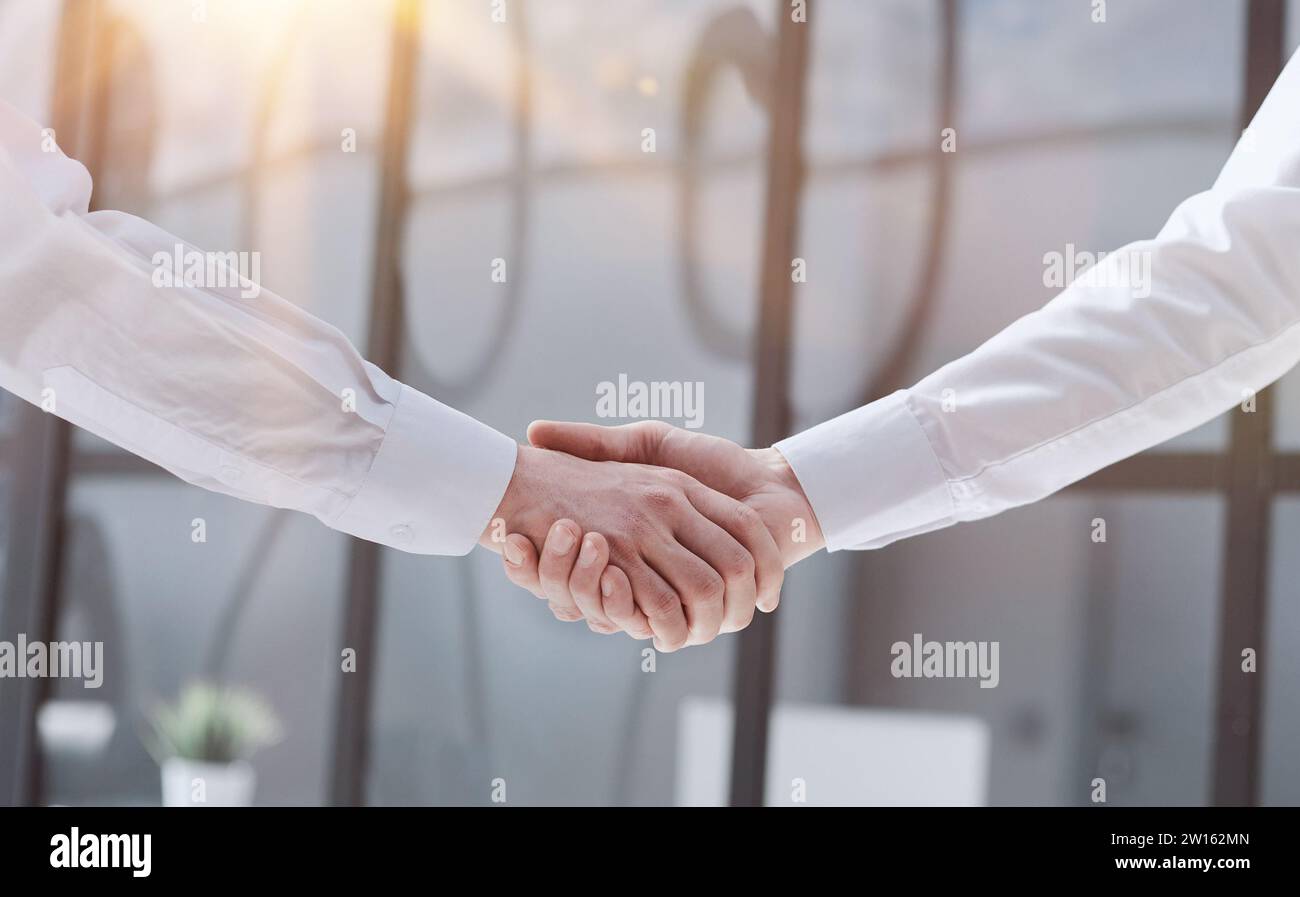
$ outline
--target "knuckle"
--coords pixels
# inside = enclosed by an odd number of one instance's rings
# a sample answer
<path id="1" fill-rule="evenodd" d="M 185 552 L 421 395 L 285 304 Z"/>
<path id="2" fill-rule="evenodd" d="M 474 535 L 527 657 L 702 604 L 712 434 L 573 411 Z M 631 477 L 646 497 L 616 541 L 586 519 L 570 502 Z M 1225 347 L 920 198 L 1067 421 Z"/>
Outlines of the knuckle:
<path id="1" fill-rule="evenodd" d="M 736 548 L 723 562 L 723 569 L 719 570 L 727 581 L 746 580 L 753 579 L 755 572 L 755 561 L 751 554 L 742 548 Z"/>
<path id="2" fill-rule="evenodd" d="M 636 569 L 639 562 L 639 556 L 636 551 L 621 539 L 611 543 L 606 567 L 621 572 L 627 570 Z M 615 581 L 615 592 L 626 591 L 628 587 L 626 575 Z M 618 575 L 614 572 L 609 575 Z"/>
<path id="3" fill-rule="evenodd" d="M 620 623 L 631 620 L 636 616 L 630 596 L 621 590 L 616 591 L 603 600 L 605 613 L 610 619 Z"/>
<path id="4" fill-rule="evenodd" d="M 658 620 L 670 616 L 679 611 L 681 602 L 676 592 L 670 588 L 666 587 L 652 590 L 644 597 L 641 603 L 642 610 L 649 618 Z"/>
<path id="5" fill-rule="evenodd" d="M 749 605 L 726 622 L 723 628 L 723 632 L 736 632 L 745 629 L 752 624 L 756 611 L 755 606 Z"/>
<path id="6" fill-rule="evenodd" d="M 603 568 L 584 568 L 575 564 L 567 580 L 570 593 L 593 597 L 599 594 L 599 574 Z"/>
<path id="7" fill-rule="evenodd" d="M 677 490 L 661 484 L 648 486 L 643 490 L 642 498 L 645 505 L 657 512 L 661 512 L 676 508 L 680 499 L 680 494 Z"/>
<path id="8" fill-rule="evenodd" d="M 683 633 L 682 634 L 659 638 L 660 650 L 666 653 L 674 652 L 686 646 L 688 639 L 687 634 Z"/>
<path id="9" fill-rule="evenodd" d="M 651 449 L 673 429 L 667 423 L 658 420 L 638 421 L 631 425 L 642 444 L 642 449 Z"/>
<path id="10" fill-rule="evenodd" d="M 549 606 L 554 616 L 559 620 L 563 622 L 574 622 L 582 618 L 582 613 L 575 608 L 556 604 L 553 601 Z"/>
<path id="11" fill-rule="evenodd" d="M 734 511 L 734 518 L 736 525 L 746 531 L 752 531 L 763 526 L 761 517 L 756 510 L 749 506 L 744 504 L 737 504 Z"/>
<path id="12" fill-rule="evenodd" d="M 726 585 L 722 577 L 710 569 L 706 572 L 700 572 L 692 588 L 692 603 L 710 605 L 722 603 L 726 590 Z"/>
<path id="13" fill-rule="evenodd" d="M 561 586 L 569 581 L 570 575 L 570 564 L 567 558 L 552 556 L 543 559 L 538 568 L 538 576 L 543 583 L 549 583 L 555 586 Z"/>
<path id="14" fill-rule="evenodd" d="M 684 493 L 692 483 L 696 482 L 694 477 L 680 470 L 672 468 L 662 468 L 662 474 L 665 480 L 673 486 L 675 490 L 680 490 Z"/>
<path id="15" fill-rule="evenodd" d="M 644 535 L 654 529 L 650 514 L 642 507 L 632 502 L 632 506 L 625 509 L 622 514 L 623 530 L 631 544 L 637 544 Z M 621 538 L 613 547 L 614 557 L 621 560 L 628 560 L 634 555 Z"/>
<path id="16" fill-rule="evenodd" d="M 619 623 L 621 629 L 627 633 L 630 638 L 637 640 L 653 639 L 654 635 L 652 629 L 644 621 L 628 620 Z"/>
<path id="17" fill-rule="evenodd" d="M 539 562 L 538 567 L 538 574 L 543 579 L 555 579 L 557 572 L 563 569 L 563 564 L 551 554 L 543 557 Z"/>

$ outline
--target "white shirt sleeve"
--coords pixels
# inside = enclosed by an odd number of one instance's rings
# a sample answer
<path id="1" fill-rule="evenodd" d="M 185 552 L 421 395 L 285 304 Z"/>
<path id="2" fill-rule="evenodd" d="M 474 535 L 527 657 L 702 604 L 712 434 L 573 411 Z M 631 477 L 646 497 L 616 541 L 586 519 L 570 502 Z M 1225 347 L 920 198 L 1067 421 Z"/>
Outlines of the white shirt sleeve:
<path id="1" fill-rule="evenodd" d="M 1098 470 L 1206 422 L 1283 375 L 1300 360 L 1300 101 L 1300 56 L 1292 58 L 1212 188 L 1183 202 L 1153 240 L 1134 243 L 1111 255 L 1040 310 L 1020 319 L 975 350 L 914 385 L 778 443 L 809 498 L 830 550 L 880 547 L 903 538 L 1036 501 Z M 1135 275 L 1149 263 L 1149 282 Z"/>
<path id="2" fill-rule="evenodd" d="M 87 212 L 92 185 L 85 169 L 46 141 L 38 125 L 0 101 L 0 386 L 202 487 L 251 501 L 310 513 L 331 527 L 368 540 L 423 554 L 464 554 L 472 549 L 505 491 L 515 465 L 517 446 L 512 439 L 386 375 L 363 359 L 339 331 L 265 289 L 222 275 L 223 286 L 171 285 L 158 277 L 160 254 L 173 258 L 197 250 L 147 222 L 119 212 Z"/>

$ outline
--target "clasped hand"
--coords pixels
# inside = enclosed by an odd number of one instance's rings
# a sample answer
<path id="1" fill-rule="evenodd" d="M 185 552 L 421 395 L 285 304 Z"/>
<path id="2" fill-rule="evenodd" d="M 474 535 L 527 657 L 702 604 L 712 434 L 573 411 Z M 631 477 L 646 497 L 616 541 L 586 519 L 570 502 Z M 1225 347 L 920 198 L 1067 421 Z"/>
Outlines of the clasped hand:
<path id="1" fill-rule="evenodd" d="M 606 634 L 622 631 L 637 639 L 651 639 L 660 651 L 711 642 L 719 633 L 745 629 L 758 609 L 769 613 L 777 607 L 785 568 L 823 547 L 822 536 L 810 506 L 791 469 L 776 449 L 746 450 L 733 442 L 651 421 L 616 427 L 541 421 L 529 427 L 529 445 L 521 446 L 511 483 L 480 544 L 502 554 L 505 573 L 511 581 L 548 601 L 552 613 L 562 621 L 585 620 L 593 631 Z"/>

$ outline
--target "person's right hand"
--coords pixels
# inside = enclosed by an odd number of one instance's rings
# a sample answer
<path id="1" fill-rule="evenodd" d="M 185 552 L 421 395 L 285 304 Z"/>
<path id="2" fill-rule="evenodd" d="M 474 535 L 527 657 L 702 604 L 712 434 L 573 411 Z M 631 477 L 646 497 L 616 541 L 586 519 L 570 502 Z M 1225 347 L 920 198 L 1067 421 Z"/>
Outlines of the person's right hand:
<path id="1" fill-rule="evenodd" d="M 553 566 L 540 579 L 541 589 L 558 619 L 573 620 L 585 618 L 569 585 L 570 576 L 558 574 L 563 561 L 578 551 L 583 532 L 603 534 L 610 563 L 626 576 L 635 605 L 646 622 L 642 628 L 635 614 L 616 623 L 601 609 L 587 620 L 599 631 L 625 627 L 633 634 L 652 632 L 657 649 L 668 651 L 710 641 L 721 631 L 732 631 L 747 626 L 757 605 L 775 604 L 784 577 L 780 552 L 759 516 L 744 504 L 709 488 L 680 471 L 637 464 L 592 461 L 529 446 L 520 446 L 513 478 L 480 543 L 494 551 L 524 551 L 521 541 L 537 547 L 551 538 L 552 547 L 541 556 L 554 555 Z M 493 531 L 522 535 L 524 540 L 492 541 Z M 519 561 L 542 569 L 535 552 Z"/>
<path id="2" fill-rule="evenodd" d="M 785 568 L 824 548 L 824 540 L 817 518 L 790 465 L 776 448 L 746 449 L 729 440 L 669 425 L 660 421 L 644 421 L 612 427 L 570 422 L 536 421 L 527 432 L 531 444 L 595 461 L 614 461 L 662 466 L 680 470 L 707 486 L 746 504 L 764 522 L 778 546 Z M 759 602 L 759 610 L 771 611 L 777 604 Z"/>

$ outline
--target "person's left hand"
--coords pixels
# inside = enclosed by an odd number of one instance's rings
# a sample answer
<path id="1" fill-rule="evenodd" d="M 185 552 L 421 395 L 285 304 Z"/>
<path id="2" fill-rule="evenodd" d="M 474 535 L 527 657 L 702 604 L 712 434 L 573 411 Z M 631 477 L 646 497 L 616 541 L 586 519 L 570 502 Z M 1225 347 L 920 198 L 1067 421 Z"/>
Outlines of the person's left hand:
<path id="1" fill-rule="evenodd" d="M 637 639 L 649 639 L 654 635 L 644 614 L 636 607 L 629 579 L 620 568 L 609 563 L 609 545 L 603 534 L 594 532 L 583 535 L 575 522 L 565 519 L 556 522 L 549 532 L 539 556 L 532 542 L 521 534 L 509 534 L 503 554 L 503 567 L 508 579 L 541 599 L 551 601 L 560 595 L 560 601 L 575 605 L 591 630 L 601 634 L 611 634 L 623 631 Z M 721 631 L 732 631 L 738 627 L 724 625 Z"/>

